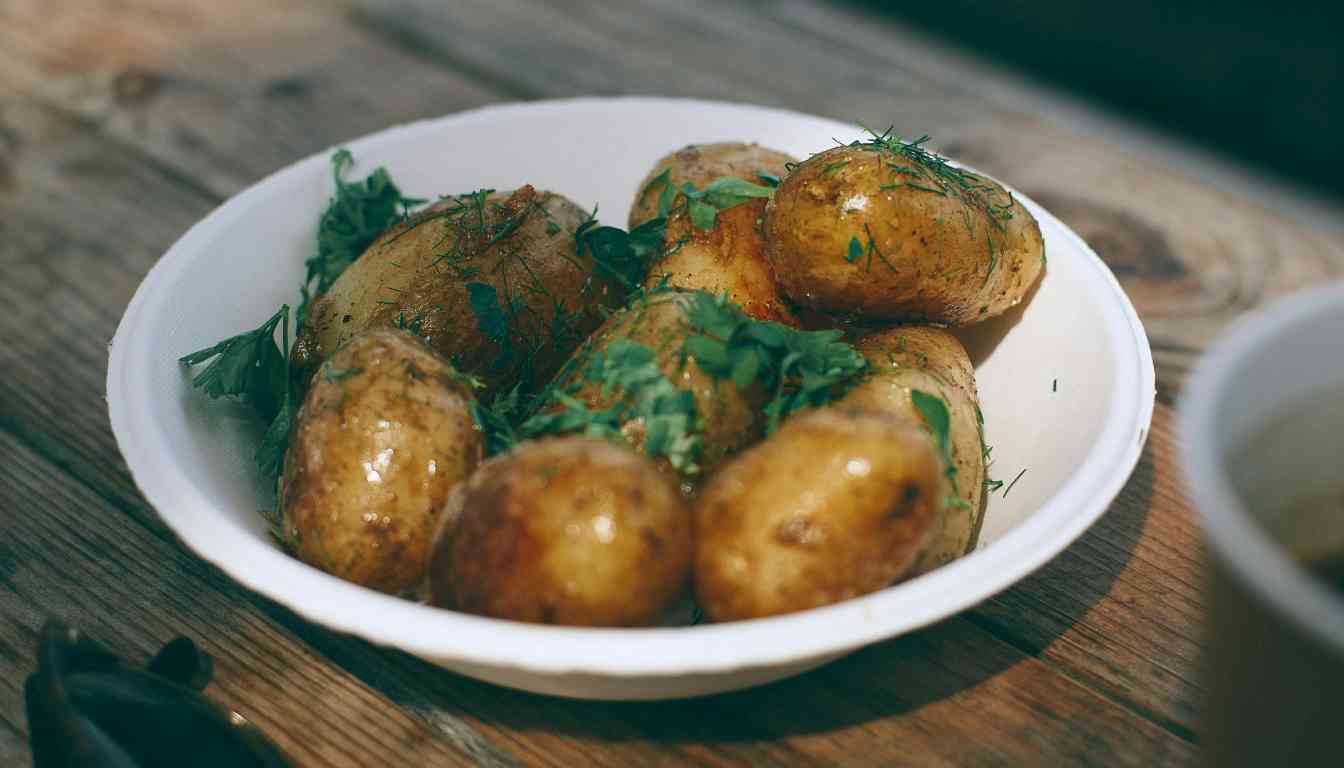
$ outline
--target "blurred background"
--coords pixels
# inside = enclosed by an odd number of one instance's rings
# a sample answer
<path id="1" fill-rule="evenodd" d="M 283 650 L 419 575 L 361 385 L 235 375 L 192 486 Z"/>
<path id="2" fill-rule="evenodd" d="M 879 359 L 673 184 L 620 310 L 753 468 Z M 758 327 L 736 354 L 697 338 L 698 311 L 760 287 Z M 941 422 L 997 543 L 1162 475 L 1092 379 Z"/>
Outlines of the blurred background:
<path id="1" fill-rule="evenodd" d="M 1297 0 L 1228 2 L 1189 0 L 1144 0 L 1122 3 L 1034 0 L 1027 2 L 982 2 L 962 0 L 875 2 L 871 0 L 848 0 L 846 5 L 898 21 L 995 64 L 1006 65 L 1072 95 L 1317 194 L 1336 199 L 1344 198 L 1344 141 L 1340 141 L 1344 111 L 1344 70 L 1341 66 L 1341 31 L 1344 27 L 1344 3 Z"/>

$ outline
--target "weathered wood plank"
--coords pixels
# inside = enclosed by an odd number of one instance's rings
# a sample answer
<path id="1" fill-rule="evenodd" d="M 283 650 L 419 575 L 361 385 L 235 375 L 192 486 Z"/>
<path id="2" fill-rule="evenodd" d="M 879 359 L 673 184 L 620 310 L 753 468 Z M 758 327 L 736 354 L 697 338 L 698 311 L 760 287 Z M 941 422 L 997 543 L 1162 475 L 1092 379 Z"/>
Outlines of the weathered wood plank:
<path id="1" fill-rule="evenodd" d="M 8 684 L 0 690 L 0 719 L 11 724 L 24 722 L 21 681 L 35 667 L 36 633 L 44 617 L 54 616 L 80 627 L 129 660 L 144 660 L 175 634 L 190 634 L 215 660 L 216 677 L 207 694 L 249 718 L 301 763 L 335 764 L 425 762 L 469 765 L 467 754 L 313 652 L 255 609 L 226 576 L 174 545 L 147 532 L 4 432 L 0 434 L 0 533 L 0 554 L 7 565 L 0 577 L 4 598 L 0 600 L 0 679 Z M 494 757 L 496 765 L 509 762 L 504 754 L 476 734 L 475 752 Z"/>
<path id="2" fill-rule="evenodd" d="M 289 162 L 356 136 L 403 122 L 447 113 L 518 95 L 422 62 L 415 53 L 398 49 L 348 23 L 337 7 L 319 0 L 279 3 L 245 0 L 223 6 L 203 1 L 138 0 L 115 4 L 60 0 L 16 0 L 0 5 L 0 68 L 9 84 L 99 127 L 100 132 L 143 150 L 147 156 L 180 174 L 180 178 L 223 198 Z"/>
<path id="3" fill-rule="evenodd" d="M 969 612 L 969 618 L 1015 645 L 1188 739 L 1198 721 L 1202 685 L 1197 673 L 1204 605 L 1203 578 L 1204 556 L 1196 519 L 1181 488 L 1171 407 L 1158 404 L 1146 450 L 1133 478 L 1102 520 L 1055 560 L 1010 590 Z"/>

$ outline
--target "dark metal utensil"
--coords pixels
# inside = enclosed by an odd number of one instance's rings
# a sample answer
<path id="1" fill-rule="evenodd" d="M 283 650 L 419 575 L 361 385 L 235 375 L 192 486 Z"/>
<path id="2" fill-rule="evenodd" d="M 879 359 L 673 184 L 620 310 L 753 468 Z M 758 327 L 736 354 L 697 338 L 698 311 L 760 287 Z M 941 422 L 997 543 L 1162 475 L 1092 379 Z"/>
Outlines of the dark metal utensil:
<path id="1" fill-rule="evenodd" d="M 287 768 L 290 764 L 284 754 L 242 716 L 223 709 L 200 694 L 214 672 L 211 659 L 188 638 L 180 636 L 164 646 L 144 670 L 126 668 L 109 650 L 60 621 L 48 620 L 39 636 L 38 669 L 25 683 L 26 706 L 35 768 L 72 768 L 79 765 L 100 768 L 144 768 L 187 765 L 226 768 Z"/>

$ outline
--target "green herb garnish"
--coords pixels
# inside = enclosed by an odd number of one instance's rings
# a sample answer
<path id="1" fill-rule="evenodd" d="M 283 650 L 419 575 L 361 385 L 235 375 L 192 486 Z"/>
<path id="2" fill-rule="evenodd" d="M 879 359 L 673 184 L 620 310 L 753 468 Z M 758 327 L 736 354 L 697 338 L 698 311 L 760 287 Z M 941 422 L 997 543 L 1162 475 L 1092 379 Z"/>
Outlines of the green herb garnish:
<path id="1" fill-rule="evenodd" d="M 294 414 L 297 409 L 290 375 L 288 338 L 290 307 L 285 305 L 257 329 L 233 336 L 212 346 L 179 358 L 179 363 L 190 367 L 209 361 L 209 365 L 192 377 L 192 386 L 212 398 L 235 398 L 252 407 L 269 426 L 253 457 L 263 476 L 276 476 L 280 468 Z M 282 342 L 278 346 L 274 334 L 279 328 Z"/>
<path id="2" fill-rule="evenodd" d="M 845 261 L 849 263 L 854 263 L 863 255 L 864 251 L 863 245 L 857 236 L 853 236 L 850 241 L 848 247 L 845 257 Z"/>
<path id="3" fill-rule="evenodd" d="M 764 408 L 767 417 L 766 432 L 772 433 L 784 418 L 801 408 L 821 406 L 842 396 L 868 368 L 865 358 L 850 345 L 841 341 L 842 333 L 836 330 L 800 331 L 776 322 L 755 320 L 746 315 L 724 295 L 716 297 L 703 291 L 690 293 L 684 306 L 687 321 L 694 332 L 686 337 L 683 349 L 701 369 L 715 378 L 730 380 L 742 390 L 758 383 L 771 395 Z"/>
<path id="4" fill-rule="evenodd" d="M 646 346 L 626 339 L 618 339 L 587 358 L 578 381 L 563 390 L 552 390 L 545 402 L 561 408 L 543 410 L 523 423 L 517 432 L 524 438 L 575 433 L 612 439 L 620 439 L 622 425 L 633 420 L 642 420 L 645 433 L 642 449 L 650 457 L 665 456 L 674 468 L 685 474 L 697 474 L 701 435 L 701 424 L 692 393 L 676 388 L 660 369 L 655 351 Z M 600 397 L 620 396 L 613 405 L 604 409 L 593 409 L 572 394 L 586 383 L 600 386 Z"/>
<path id="5" fill-rule="evenodd" d="M 659 200 L 659 217 L 666 217 L 672 212 L 678 193 L 685 197 L 687 212 L 694 228 L 708 231 L 714 227 L 718 213 L 754 199 L 770 198 L 779 179 L 758 175 L 768 186 L 761 186 L 737 177 L 729 176 L 717 178 L 701 190 L 693 182 L 686 182 L 679 188 L 671 182 L 671 169 L 667 168 L 651 180 L 641 192 L 641 200 L 654 189 L 662 187 Z M 770 184 L 768 179 L 774 179 L 775 184 Z"/>
<path id="6" fill-rule="evenodd" d="M 1008 485 L 1003 494 L 1004 498 L 1005 498 L 1011 490 L 1025 473 L 1028 470 L 1024 467 L 1018 474 Z"/>
<path id="7" fill-rule="evenodd" d="M 344 270 L 364 253 L 372 242 L 390 227 L 406 218 L 412 208 L 427 201 L 403 196 L 384 168 L 379 167 L 361 182 L 346 182 L 342 175 L 354 160 L 349 150 L 340 149 L 331 156 L 336 192 L 319 220 L 317 253 L 305 261 L 307 272 L 302 289 L 302 300 L 298 312 L 298 323 L 304 322 L 307 305 L 311 297 L 326 292 Z"/>
<path id="8" fill-rule="evenodd" d="M 945 465 L 945 475 L 953 489 L 947 500 L 948 505 L 969 509 L 969 504 L 956 493 L 955 486 L 957 470 L 952 456 L 950 434 L 950 412 L 946 402 L 941 397 L 916 389 L 911 389 L 912 401 L 933 436 L 941 454 Z"/>

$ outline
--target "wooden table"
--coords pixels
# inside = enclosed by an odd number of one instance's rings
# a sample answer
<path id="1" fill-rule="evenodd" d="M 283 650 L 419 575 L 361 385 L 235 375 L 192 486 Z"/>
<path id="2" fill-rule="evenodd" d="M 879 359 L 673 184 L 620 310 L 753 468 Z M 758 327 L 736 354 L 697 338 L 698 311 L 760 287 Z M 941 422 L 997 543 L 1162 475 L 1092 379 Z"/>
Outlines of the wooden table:
<path id="1" fill-rule="evenodd" d="M 0 0 L 0 440 L 0 765 L 27 761 L 21 682 L 34 667 L 35 630 L 49 614 L 83 627 L 128 658 L 141 659 L 178 632 L 196 636 L 217 661 L 210 695 L 250 717 L 303 765 L 536 764 L 1160 764 L 1189 762 L 1196 754 L 1204 554 L 1175 461 L 1172 403 L 1191 361 L 1230 318 L 1276 294 L 1341 273 L 1344 236 L 1302 227 L 1247 200 L 1253 189 L 1194 181 L 1147 152 L 1122 150 L 1001 79 L 886 22 L 808 0 L 749 3 L 608 0 L 571 8 L 535 0 L 336 4 L 318 1 Z M 490 687 L 318 627 L 242 588 L 180 547 L 138 494 L 113 443 L 103 400 L 106 345 L 137 283 L 170 243 L 220 201 L 278 167 L 351 137 L 393 124 L 505 100 L 616 93 L 656 93 L 752 101 L 933 134 L 938 148 L 1012 182 L 1074 226 L 1110 264 L 1141 311 L 1158 361 L 1159 397 L 1148 446 L 1135 474 L 1104 519 L 1051 564 L 1006 593 L 932 628 L 875 646 L 803 677 L 751 691 L 694 701 L 646 704 L 571 702 Z"/>

